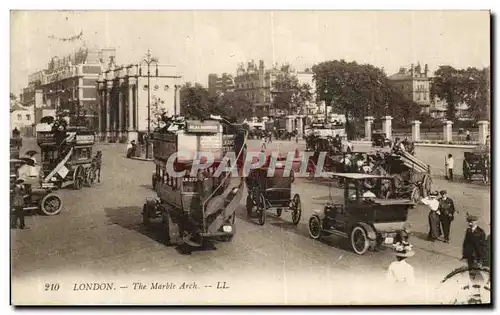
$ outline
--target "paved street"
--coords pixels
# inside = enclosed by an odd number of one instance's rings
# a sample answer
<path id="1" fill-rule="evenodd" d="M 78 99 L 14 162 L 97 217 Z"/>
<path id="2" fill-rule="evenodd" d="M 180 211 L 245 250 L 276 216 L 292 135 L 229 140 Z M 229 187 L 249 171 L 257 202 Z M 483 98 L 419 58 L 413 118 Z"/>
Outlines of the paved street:
<path id="1" fill-rule="evenodd" d="M 163 246 L 157 232 L 145 229 L 142 225 L 141 210 L 146 197 L 154 196 L 151 186 L 151 174 L 154 169 L 154 163 L 125 159 L 125 144 L 98 145 L 103 152 L 102 182 L 91 189 L 86 187 L 79 191 L 64 189 L 59 191 L 65 205 L 60 215 L 53 217 L 37 215 L 27 217 L 28 230 L 11 230 L 13 293 L 20 303 L 33 303 L 43 300 L 66 303 L 86 303 L 80 294 L 73 292 L 73 284 L 78 282 L 113 281 L 130 287 L 133 281 L 151 279 L 166 281 L 172 279 L 203 279 L 208 276 L 216 276 L 232 285 L 233 290 L 226 294 L 205 292 L 202 296 L 159 297 L 123 289 L 114 295 L 106 295 L 105 303 L 145 301 L 152 303 L 180 303 L 188 301 L 195 303 L 223 303 L 235 297 L 242 303 L 305 303 L 313 297 L 317 303 L 346 303 L 346 298 L 353 303 L 381 303 L 386 296 L 380 289 L 379 280 L 394 257 L 390 249 L 359 256 L 349 250 L 347 242 L 335 237 L 316 242 L 308 237 L 307 222 L 314 209 L 320 209 L 329 198 L 340 198 L 341 191 L 317 180 L 298 179 L 292 189 L 301 195 L 303 211 L 301 221 L 297 227 L 291 225 L 291 215 L 285 212 L 281 218 L 274 218 L 270 212 L 265 226 L 260 226 L 248 218 L 243 207 L 238 211 L 236 223 L 237 233 L 231 243 L 218 243 L 215 250 L 196 251 L 191 255 L 180 255 L 174 247 Z M 452 225 L 451 244 L 425 242 L 427 231 L 427 209 L 421 205 L 410 211 L 409 220 L 413 227 L 413 243 L 418 253 L 408 261 L 415 267 L 418 281 L 428 288 L 435 288 L 446 274 L 463 263 L 458 260 L 461 256 L 461 246 L 466 227 L 465 214 L 470 212 L 481 216 L 480 225 L 489 233 L 490 199 L 488 187 L 459 183 L 449 183 L 435 178 L 434 183 L 437 189 L 446 188 L 460 211 Z M 47 282 L 60 282 L 65 294 L 64 301 L 56 293 L 38 294 Z M 432 301 L 433 295 L 431 291 L 414 292 L 416 302 Z M 282 151 L 295 150 L 294 142 L 275 142 L 273 146 L 279 146 Z M 259 141 L 252 141 L 249 147 L 259 147 Z M 91 301 L 95 303 L 99 293 L 95 292 Z"/>

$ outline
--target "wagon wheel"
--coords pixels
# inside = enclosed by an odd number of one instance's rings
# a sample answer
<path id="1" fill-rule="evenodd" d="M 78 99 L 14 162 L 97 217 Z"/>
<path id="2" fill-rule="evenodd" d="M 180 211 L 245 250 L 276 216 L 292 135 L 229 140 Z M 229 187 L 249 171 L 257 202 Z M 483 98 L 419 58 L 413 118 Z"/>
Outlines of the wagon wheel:
<path id="1" fill-rule="evenodd" d="M 308 228 L 309 230 L 310 237 L 316 240 L 320 238 L 322 229 L 320 220 L 318 216 L 314 215 L 309 220 Z"/>
<path id="2" fill-rule="evenodd" d="M 302 210 L 301 206 L 301 202 L 299 194 L 295 194 L 292 201 L 291 209 L 293 210 L 292 215 L 292 222 L 296 225 L 300 222 L 301 214 L 301 210 Z"/>
<path id="3" fill-rule="evenodd" d="M 45 215 L 50 216 L 56 215 L 60 213 L 62 208 L 62 202 L 61 198 L 57 195 L 52 193 L 49 193 L 43 197 L 40 203 L 40 209 Z"/>
<path id="4" fill-rule="evenodd" d="M 419 202 L 421 195 L 420 191 L 420 187 L 415 185 L 412 190 L 410 198 L 414 204 L 417 204 Z"/>
<path id="5" fill-rule="evenodd" d="M 351 232 L 350 238 L 351 242 L 351 246 L 353 250 L 356 254 L 361 255 L 365 254 L 368 250 L 370 245 L 370 243 L 368 239 L 366 231 L 360 226 L 355 226 Z"/>
<path id="6" fill-rule="evenodd" d="M 258 225 L 265 225 L 266 215 L 265 199 L 263 194 L 260 194 L 259 199 L 257 203 Z"/>
<path id="7" fill-rule="evenodd" d="M 73 187 L 76 191 L 77 190 L 81 189 L 85 178 L 84 172 L 81 166 L 78 166 L 75 170 L 73 176 Z"/>

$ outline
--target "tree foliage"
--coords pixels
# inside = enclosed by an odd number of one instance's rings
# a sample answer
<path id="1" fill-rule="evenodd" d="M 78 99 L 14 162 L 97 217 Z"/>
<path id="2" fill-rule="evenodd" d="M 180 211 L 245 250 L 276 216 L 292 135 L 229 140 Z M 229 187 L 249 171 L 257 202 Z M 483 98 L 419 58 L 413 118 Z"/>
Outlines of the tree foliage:
<path id="1" fill-rule="evenodd" d="M 346 119 L 346 126 L 349 138 L 352 138 L 356 131 L 353 124 L 361 125 L 365 116 L 371 115 L 377 118 L 387 115 L 393 116 L 396 120 L 401 119 L 403 123 L 408 123 L 412 119 L 416 117 L 420 111 L 420 107 L 412 101 L 405 98 L 401 91 L 392 86 L 388 78 L 383 70 L 372 65 L 366 64 L 359 64 L 355 62 L 347 62 L 343 60 L 336 60 L 323 62 L 313 66 L 314 79 L 316 83 L 317 99 L 323 100 L 336 111 L 344 114 Z"/>
<path id="2" fill-rule="evenodd" d="M 201 119 L 207 117 L 211 114 L 223 116 L 235 121 L 242 120 L 251 117 L 253 113 L 253 107 L 252 103 L 245 95 L 232 92 L 227 92 L 220 96 L 210 97 L 208 90 L 198 83 L 193 84 L 187 83 L 180 89 L 180 96 L 181 114 L 189 119 Z"/>
<path id="3" fill-rule="evenodd" d="M 303 114 L 305 105 L 312 100 L 313 96 L 311 91 L 311 87 L 306 83 L 300 84 L 296 76 L 287 71 L 278 74 L 276 80 L 272 83 L 273 92 L 273 108 L 278 111 L 288 114 Z"/>
<path id="4" fill-rule="evenodd" d="M 466 104 L 470 113 L 476 120 L 483 119 L 487 119 L 489 115 L 488 111 L 490 99 L 490 68 L 479 69 L 470 67 L 466 69 L 457 69 L 451 66 L 440 66 L 435 72 L 430 88 L 431 98 L 437 97 L 446 101 L 447 105 L 446 118 L 453 121 L 456 119 L 457 106 L 462 103 Z"/>

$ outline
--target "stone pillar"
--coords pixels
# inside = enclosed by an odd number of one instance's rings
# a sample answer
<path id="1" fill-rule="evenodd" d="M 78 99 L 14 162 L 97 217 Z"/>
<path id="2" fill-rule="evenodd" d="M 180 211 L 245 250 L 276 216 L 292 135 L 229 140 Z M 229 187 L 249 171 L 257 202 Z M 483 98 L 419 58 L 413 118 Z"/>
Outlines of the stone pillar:
<path id="1" fill-rule="evenodd" d="M 123 87 L 124 83 L 124 79 L 120 77 L 119 82 L 118 93 L 119 91 L 118 110 L 118 138 L 120 142 L 122 140 L 123 132 L 123 124 L 124 126 L 123 120 L 124 94 L 124 89 Z"/>
<path id="2" fill-rule="evenodd" d="M 371 141 L 372 130 L 373 120 L 374 122 L 374 117 L 370 116 L 366 116 L 365 119 L 365 139 L 369 141 Z"/>
<path id="3" fill-rule="evenodd" d="M 479 138 L 478 140 L 480 145 L 485 145 L 486 141 L 486 138 L 488 135 L 489 134 L 488 129 L 489 122 L 484 120 L 477 122 L 479 131 L 478 129 Z"/>
<path id="4" fill-rule="evenodd" d="M 448 143 L 452 141 L 452 126 L 453 122 L 448 120 L 445 120 L 443 124 L 443 139 L 445 143 Z"/>
<path id="5" fill-rule="evenodd" d="M 134 140 L 137 142 L 138 135 L 137 130 L 134 123 L 134 105 L 133 92 L 133 88 L 136 83 L 134 78 L 129 77 L 128 82 L 128 111 L 129 115 L 128 126 L 128 141 L 130 141 Z"/>
<path id="6" fill-rule="evenodd" d="M 382 119 L 382 129 L 386 136 L 389 140 L 392 140 L 392 117 L 390 116 L 384 116 Z"/>
<path id="7" fill-rule="evenodd" d="M 420 129 L 421 121 L 417 120 L 413 120 L 415 121 L 412 121 L 412 125 L 411 130 L 412 138 L 411 138 L 413 142 L 421 141 L 420 140 Z"/>
<path id="8" fill-rule="evenodd" d="M 110 127 L 111 127 L 110 121 L 111 117 L 110 118 L 111 104 L 110 100 L 111 98 L 111 94 L 113 82 L 111 81 L 107 81 L 106 84 L 106 107 L 105 105 L 106 113 L 106 140 L 109 141 L 111 140 L 111 131 Z"/>

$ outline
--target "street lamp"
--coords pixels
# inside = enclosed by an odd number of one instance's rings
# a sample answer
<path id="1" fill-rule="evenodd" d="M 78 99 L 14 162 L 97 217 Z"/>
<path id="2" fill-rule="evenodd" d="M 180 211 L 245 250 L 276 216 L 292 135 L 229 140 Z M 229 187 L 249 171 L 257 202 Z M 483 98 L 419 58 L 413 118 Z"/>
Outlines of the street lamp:
<path id="1" fill-rule="evenodd" d="M 146 158 L 150 157 L 149 156 L 149 145 L 150 133 L 151 123 L 150 112 L 151 110 L 150 105 L 151 107 L 150 100 L 150 65 L 153 63 L 157 64 L 158 63 L 158 59 L 157 58 L 152 56 L 152 55 L 149 49 L 146 55 L 142 60 L 143 63 L 147 64 L 147 74 L 148 82 L 147 80 L 148 92 L 148 131 L 147 135 L 148 135 L 146 146 Z"/>
<path id="2" fill-rule="evenodd" d="M 177 116 L 177 99 L 176 94 L 177 96 L 177 90 L 181 88 L 181 86 L 179 85 L 174 85 L 174 117 Z"/>

